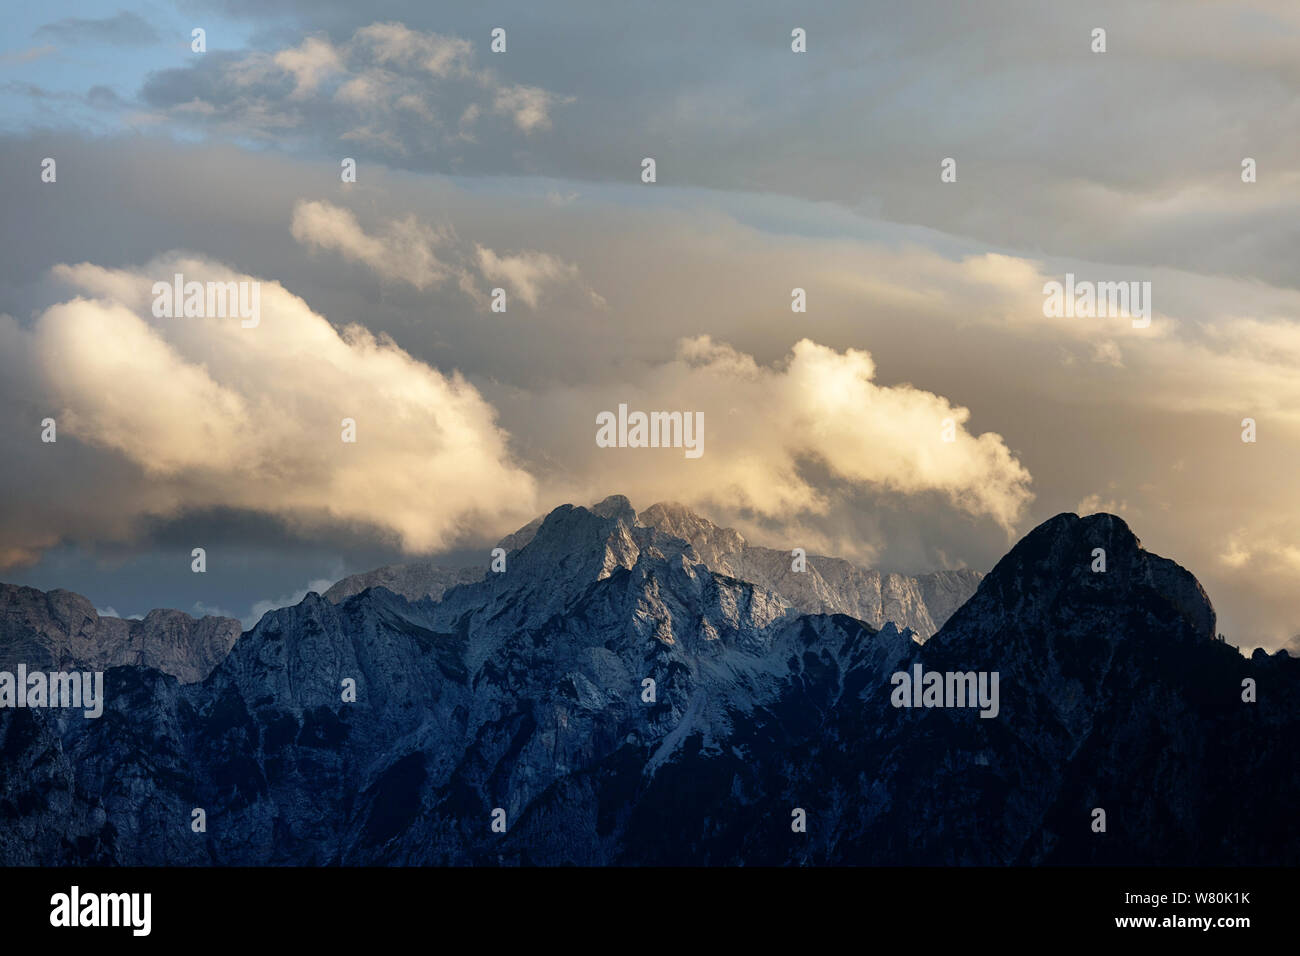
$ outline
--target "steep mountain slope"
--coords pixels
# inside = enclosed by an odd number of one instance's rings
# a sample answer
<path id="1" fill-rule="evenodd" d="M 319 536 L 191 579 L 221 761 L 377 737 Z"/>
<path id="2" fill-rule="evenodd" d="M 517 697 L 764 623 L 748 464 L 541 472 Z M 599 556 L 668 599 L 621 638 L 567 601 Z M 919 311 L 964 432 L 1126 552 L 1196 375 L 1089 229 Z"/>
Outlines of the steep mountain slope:
<path id="1" fill-rule="evenodd" d="M 33 670 L 59 670 L 73 667 L 96 670 L 127 664 L 156 668 L 188 684 L 202 679 L 225 657 L 242 632 L 239 620 L 212 616 L 196 619 L 176 610 L 153 610 L 140 621 L 100 616 L 87 598 L 61 589 L 44 592 L 28 587 L 0 583 L 0 670 L 12 670 L 21 661 Z"/>
<path id="2" fill-rule="evenodd" d="M 620 864 L 1300 862 L 1300 838 L 1293 818 L 1300 773 L 1290 753 L 1300 713 L 1300 664 L 1283 654 L 1247 659 L 1214 638 L 1214 610 L 1191 574 L 1145 551 L 1118 517 L 1059 515 L 1028 534 L 981 583 L 976 594 L 923 646 L 889 624 L 879 630 L 844 614 L 802 614 L 778 593 L 691 559 L 681 538 L 636 520 L 624 498 L 591 508 L 558 507 L 510 557 L 506 571 L 414 602 L 376 587 L 334 604 L 312 593 L 298 606 L 269 612 L 203 683 L 185 686 L 153 669 L 126 667 L 109 670 L 105 716 L 98 721 L 44 710 L 0 710 L 0 863 Z M 985 718 L 974 708 L 894 707 L 892 675 L 918 666 L 937 671 L 997 671 L 998 714 Z M 1259 702 L 1242 702 L 1242 679 L 1257 681 Z M 1090 571 L 1095 547 L 1107 549 L 1108 571 Z M 206 810 L 206 833 L 189 829 L 194 807 Z M 1092 832 L 1092 810 L 1107 810 L 1107 832 Z M 790 828 L 796 808 L 806 813 L 807 833 Z M 356 703 L 341 700 L 346 679 L 357 682 Z M 495 808 L 504 810 L 505 833 L 490 827 Z"/>

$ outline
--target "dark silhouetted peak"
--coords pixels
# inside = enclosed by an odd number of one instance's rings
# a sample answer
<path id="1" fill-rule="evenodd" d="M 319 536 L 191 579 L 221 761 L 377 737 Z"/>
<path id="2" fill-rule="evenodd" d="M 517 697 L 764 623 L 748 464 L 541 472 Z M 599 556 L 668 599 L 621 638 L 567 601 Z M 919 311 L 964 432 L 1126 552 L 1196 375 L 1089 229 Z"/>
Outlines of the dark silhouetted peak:
<path id="1" fill-rule="evenodd" d="M 991 621 L 1014 617 L 1023 629 L 1037 624 L 1049 630 L 1068 617 L 1073 628 L 1103 627 L 1102 622 L 1120 615 L 1135 621 L 1134 615 L 1149 615 L 1149 631 L 1187 639 L 1214 640 L 1216 615 L 1206 592 L 1191 573 L 1172 561 L 1146 551 L 1122 518 L 1111 514 L 1077 515 L 1064 512 L 1042 523 L 1017 543 L 983 580 L 974 598 L 949 621 L 954 626 L 965 617 L 982 619 L 986 626 Z M 1173 630 L 1155 626 L 1159 620 L 1179 623 Z M 1113 624 L 1104 625 L 1108 634 L 1119 633 Z M 1139 636 L 1143 629 L 1135 624 L 1133 630 Z"/>
<path id="2" fill-rule="evenodd" d="M 1105 549 L 1107 571 L 1129 569 L 1142 551 L 1140 542 L 1120 517 L 1108 514 L 1095 514 L 1084 518 L 1072 513 L 1061 513 L 1045 521 L 1022 538 L 995 566 L 986 579 L 986 587 L 1006 582 L 1017 589 L 1037 577 L 1057 581 L 1091 570 L 1093 548 Z"/>

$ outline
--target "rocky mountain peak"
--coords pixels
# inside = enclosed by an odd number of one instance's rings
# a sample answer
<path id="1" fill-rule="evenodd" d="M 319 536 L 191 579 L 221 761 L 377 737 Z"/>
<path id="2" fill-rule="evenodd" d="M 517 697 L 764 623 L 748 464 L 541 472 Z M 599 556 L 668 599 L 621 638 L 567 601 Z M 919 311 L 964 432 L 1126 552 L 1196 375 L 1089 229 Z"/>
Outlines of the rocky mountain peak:
<path id="1" fill-rule="evenodd" d="M 604 518 L 610 519 L 624 523 L 631 524 L 636 521 L 636 513 L 629 500 L 626 496 L 619 494 L 614 494 L 593 505 L 589 509 L 592 513 Z"/>
<path id="2" fill-rule="evenodd" d="M 1191 573 L 1173 561 L 1147 552 L 1122 518 L 1105 512 L 1082 517 L 1072 513 L 1061 513 L 1039 525 L 1014 546 L 983 580 L 971 604 L 973 613 L 988 619 L 996 606 L 1002 616 L 1024 616 L 1029 604 L 1044 610 L 1055 605 L 1057 610 L 1083 604 L 1144 609 L 1153 614 L 1175 613 L 1184 623 L 1188 638 L 1210 640 L 1215 636 L 1216 613 L 1206 592 Z"/>
<path id="3" fill-rule="evenodd" d="M 561 590 L 560 579 L 581 584 L 601 580 L 621 569 L 633 569 L 643 554 L 706 567 L 710 572 L 757 585 L 801 613 L 847 614 L 878 628 L 892 620 L 922 643 L 973 593 L 983 575 L 968 569 L 938 571 L 916 576 L 883 573 L 839 559 L 808 553 L 805 568 L 796 571 L 790 550 L 752 546 L 739 531 L 720 526 L 680 502 L 657 502 L 638 514 L 627 497 L 616 493 L 588 507 L 565 503 L 498 542 L 511 556 L 509 565 L 525 573 L 492 582 L 484 564 L 465 568 L 448 568 L 426 563 L 389 566 L 344 578 L 325 593 L 326 599 L 337 603 L 370 587 L 382 586 L 411 600 L 441 600 L 455 587 L 489 580 L 488 593 L 519 593 L 520 588 L 538 595 L 537 607 L 552 606 L 545 592 Z"/>
<path id="4" fill-rule="evenodd" d="M 728 558 L 743 550 L 746 546 L 746 539 L 738 532 L 729 528 L 723 528 L 678 502 L 661 502 L 650 506 L 639 515 L 641 525 L 654 528 L 661 532 L 689 543 L 698 560 L 715 570 L 733 574 L 736 570 Z"/>
<path id="5" fill-rule="evenodd" d="M 567 576 L 597 580 L 608 576 L 617 567 L 632 568 L 640 551 L 634 511 L 625 497 L 616 494 L 589 508 L 568 504 L 557 507 L 545 517 L 532 539 L 519 551 L 514 560 L 526 572 L 545 567 L 552 576 L 558 571 Z"/>

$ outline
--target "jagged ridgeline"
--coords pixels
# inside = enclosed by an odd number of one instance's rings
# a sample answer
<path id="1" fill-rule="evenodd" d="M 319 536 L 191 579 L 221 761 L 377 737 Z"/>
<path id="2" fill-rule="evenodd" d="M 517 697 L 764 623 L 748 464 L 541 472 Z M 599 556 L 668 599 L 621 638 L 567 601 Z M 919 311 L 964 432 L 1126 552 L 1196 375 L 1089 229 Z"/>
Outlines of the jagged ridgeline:
<path id="1" fill-rule="evenodd" d="M 3 591 L 2 661 L 106 667 L 102 718 L 51 708 L 0 709 L 0 864 L 793 864 L 1300 863 L 1300 762 L 1295 760 L 1300 664 L 1283 653 L 1247 657 L 1215 638 L 1215 611 L 1193 575 L 1169 560 L 1147 553 L 1118 517 L 1059 515 L 1032 531 L 984 578 L 969 571 L 904 578 L 813 555 L 795 572 L 789 552 L 764 550 L 678 506 L 657 505 L 638 515 L 621 496 L 589 508 L 562 506 L 504 541 L 505 572 L 401 566 L 360 575 L 267 616 L 230 646 L 227 624 L 150 629 L 101 642 L 92 608 L 71 609 L 67 592 Z M 997 674 L 997 707 L 936 706 L 919 690 L 901 707 L 898 674 Z"/>

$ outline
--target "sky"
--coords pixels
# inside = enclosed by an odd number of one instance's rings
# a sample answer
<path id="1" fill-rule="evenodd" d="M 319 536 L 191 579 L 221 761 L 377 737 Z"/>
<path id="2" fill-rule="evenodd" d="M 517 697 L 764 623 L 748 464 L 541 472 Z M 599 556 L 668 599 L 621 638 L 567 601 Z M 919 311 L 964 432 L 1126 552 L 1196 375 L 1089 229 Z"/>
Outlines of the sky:
<path id="1" fill-rule="evenodd" d="M 1243 648 L 1295 646 L 1300 627 L 1300 504 L 1293 490 L 1300 452 L 1300 14 L 1293 2 L 1004 2 L 659 4 L 633 11 L 591 3 L 236 3 L 50 4 L 11 11 L 0 31 L 0 199 L 5 255 L 0 263 L 0 581 L 81 592 L 104 611 L 127 616 L 166 606 L 246 620 L 354 572 L 401 561 L 485 562 L 494 541 L 555 506 L 626 494 L 635 507 L 680 500 L 759 544 L 840 555 L 883 570 L 989 569 L 1023 533 L 1061 511 L 1118 513 L 1150 549 L 1187 566 L 1208 590 L 1227 639 Z M 703 450 L 599 446 L 596 416 L 619 408 L 703 414 Z M 155 282 L 256 283 L 259 317 L 156 315 Z M 1149 310 L 1053 315 L 1045 289 L 1069 275 L 1083 283 L 1136 283 Z"/>

